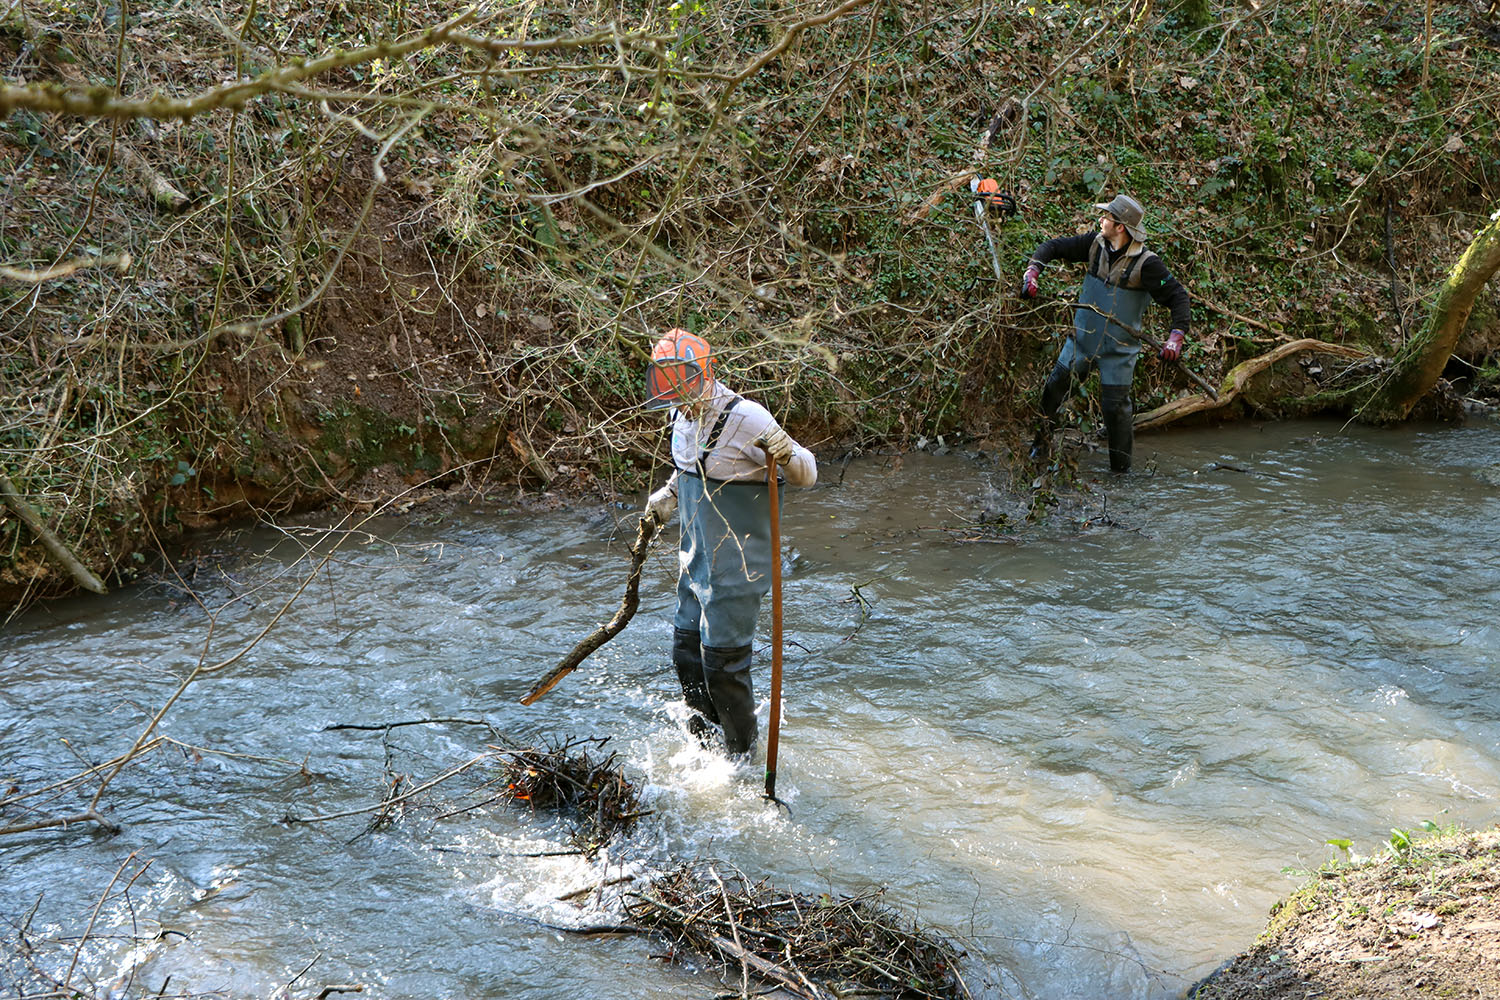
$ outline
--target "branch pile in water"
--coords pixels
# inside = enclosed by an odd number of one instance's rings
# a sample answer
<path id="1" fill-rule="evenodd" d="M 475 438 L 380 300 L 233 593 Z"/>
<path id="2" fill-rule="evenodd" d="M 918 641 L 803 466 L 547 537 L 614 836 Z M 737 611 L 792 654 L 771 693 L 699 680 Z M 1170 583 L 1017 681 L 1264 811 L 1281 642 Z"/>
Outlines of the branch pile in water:
<path id="1" fill-rule="evenodd" d="M 710 861 L 682 865 L 653 881 L 649 889 L 626 900 L 626 909 L 635 924 L 671 939 L 679 950 L 705 955 L 722 963 L 726 971 L 770 981 L 793 995 L 810 1000 L 852 995 L 920 1000 L 972 1000 L 956 966 L 960 953 L 950 943 L 926 934 L 878 903 L 879 891 L 841 898 L 791 893 L 760 883 L 751 884 L 741 873 Z"/>
<path id="2" fill-rule="evenodd" d="M 575 844 L 591 854 L 617 835 L 628 834 L 641 814 L 638 792 L 625 776 L 613 753 L 597 761 L 579 746 L 593 743 L 597 751 L 607 739 L 571 739 L 542 748 L 511 749 L 495 747 L 505 759 L 502 769 L 505 797 L 534 809 L 571 813 L 577 822 L 572 838 Z"/>

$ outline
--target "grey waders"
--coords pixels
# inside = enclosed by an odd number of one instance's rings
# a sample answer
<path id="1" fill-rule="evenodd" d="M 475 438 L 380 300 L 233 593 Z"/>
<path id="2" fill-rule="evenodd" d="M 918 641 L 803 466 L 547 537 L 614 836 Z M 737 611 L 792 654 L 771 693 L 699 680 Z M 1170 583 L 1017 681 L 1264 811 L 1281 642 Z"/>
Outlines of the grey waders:
<path id="1" fill-rule="evenodd" d="M 752 643 L 763 596 L 769 590 L 773 558 L 769 519 L 769 485 L 763 482 L 714 480 L 683 471 L 678 477 L 679 517 L 682 525 L 681 562 L 674 630 L 701 635 L 701 675 L 711 707 L 724 731 L 726 751 L 731 755 L 748 755 L 756 739 L 756 716 L 750 676 Z M 715 717 L 699 709 L 706 720 Z"/>
<path id="2" fill-rule="evenodd" d="M 1133 446 L 1133 408 L 1130 385 L 1101 385 L 1101 404 L 1109 451 L 1111 470 L 1116 473 L 1127 473 L 1131 467 Z M 1072 374 L 1067 366 L 1057 365 L 1050 373 L 1042 389 L 1041 402 L 1043 418 L 1036 432 L 1030 454 L 1033 461 L 1049 457 L 1056 414 L 1069 393 Z"/>

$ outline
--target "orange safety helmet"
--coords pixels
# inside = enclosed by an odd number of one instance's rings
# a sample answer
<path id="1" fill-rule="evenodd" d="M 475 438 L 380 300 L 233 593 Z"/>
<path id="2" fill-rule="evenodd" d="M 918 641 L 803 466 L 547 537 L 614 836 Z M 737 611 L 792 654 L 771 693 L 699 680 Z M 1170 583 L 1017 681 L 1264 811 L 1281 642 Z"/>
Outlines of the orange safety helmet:
<path id="1" fill-rule="evenodd" d="M 647 372 L 647 409 L 663 409 L 675 406 L 695 398 L 706 385 L 713 381 L 713 360 L 710 346 L 704 338 L 680 328 L 674 328 L 667 331 L 653 347 L 651 363 Z"/>

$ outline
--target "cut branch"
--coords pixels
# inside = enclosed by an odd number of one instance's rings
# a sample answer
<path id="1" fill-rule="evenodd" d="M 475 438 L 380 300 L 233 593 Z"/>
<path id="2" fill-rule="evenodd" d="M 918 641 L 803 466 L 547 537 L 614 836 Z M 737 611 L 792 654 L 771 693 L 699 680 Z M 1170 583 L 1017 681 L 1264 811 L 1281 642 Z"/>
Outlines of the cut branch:
<path id="1" fill-rule="evenodd" d="M 117 142 L 114 148 L 121 161 L 136 172 L 149 198 L 157 207 L 169 212 L 176 213 L 184 209 L 190 202 L 189 197 L 178 189 L 130 146 Z"/>
<path id="2" fill-rule="evenodd" d="M 570 673 L 588 656 L 624 629 L 638 609 L 640 576 L 647 551 L 661 524 L 654 512 L 640 518 L 637 536 L 629 551 L 632 559 L 624 595 L 616 612 L 609 622 L 597 628 L 586 637 L 551 671 L 537 682 L 520 700 L 523 705 L 530 705 L 549 691 L 564 677 Z"/>

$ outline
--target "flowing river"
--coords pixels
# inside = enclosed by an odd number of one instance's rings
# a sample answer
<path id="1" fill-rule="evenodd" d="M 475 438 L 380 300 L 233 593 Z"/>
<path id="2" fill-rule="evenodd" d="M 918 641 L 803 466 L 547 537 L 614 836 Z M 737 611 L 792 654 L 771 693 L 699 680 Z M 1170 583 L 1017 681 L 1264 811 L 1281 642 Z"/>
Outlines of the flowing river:
<path id="1" fill-rule="evenodd" d="M 108 837 L 89 824 L 0 837 L 0 996 L 31 961 L 77 985 L 134 973 L 133 998 L 161 989 L 263 998 L 293 979 L 292 996 L 316 995 L 321 985 L 363 983 L 366 997 L 570 1000 L 713 996 L 725 987 L 707 966 L 662 961 L 665 945 L 640 936 L 584 936 L 558 930 L 618 920 L 615 894 L 570 892 L 709 856 L 787 890 L 845 895 L 883 886 L 883 902 L 965 948 L 965 978 L 977 996 L 1017 998 L 1173 998 L 1256 937 L 1271 905 L 1349 840 L 1360 855 L 1383 851 L 1393 828 L 1494 823 L 1500 778 L 1500 425 L 1482 418 L 1465 427 L 1382 431 L 1318 422 L 1171 432 L 1138 440 L 1138 474 L 1112 481 L 1098 452 L 1079 462 L 1094 491 L 1083 509 L 1001 536 L 995 512 L 1014 517 L 984 456 L 921 454 L 825 463 L 817 488 L 788 491 L 783 513 L 787 682 L 777 788 L 791 814 L 763 801 L 759 766 L 738 770 L 688 737 L 668 659 L 674 551 L 660 542 L 649 560 L 635 622 L 531 708 L 517 698 L 619 604 L 635 517 L 627 507 L 527 514 L 490 506 L 436 517 L 419 506 L 346 534 L 261 528 L 200 539 L 194 584 L 205 605 L 162 583 L 37 608 L 0 632 L 0 783 L 35 789 L 122 753 L 196 663 L 225 661 L 267 627 L 309 572 L 303 548 L 339 551 L 244 657 L 193 683 L 161 723 L 168 743 L 118 774 L 100 805 L 124 829 Z M 374 806 L 400 774 L 404 791 L 484 752 L 493 734 L 456 721 L 382 729 L 326 729 L 424 719 L 474 720 L 520 742 L 603 735 L 653 812 L 598 859 L 569 855 L 565 824 L 503 804 L 447 817 L 418 808 L 373 831 L 368 812 L 308 823 L 285 822 Z M 764 750 L 769 672 L 769 601 L 755 670 Z M 35 807 L 66 816 L 87 804 L 76 795 Z M 35 815 L 13 805 L 0 827 Z"/>

